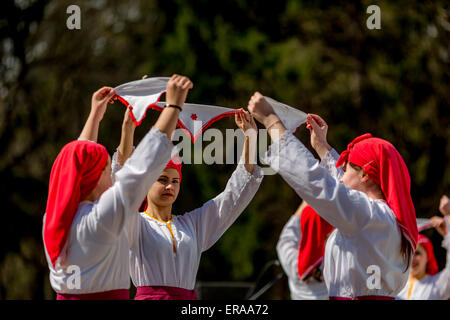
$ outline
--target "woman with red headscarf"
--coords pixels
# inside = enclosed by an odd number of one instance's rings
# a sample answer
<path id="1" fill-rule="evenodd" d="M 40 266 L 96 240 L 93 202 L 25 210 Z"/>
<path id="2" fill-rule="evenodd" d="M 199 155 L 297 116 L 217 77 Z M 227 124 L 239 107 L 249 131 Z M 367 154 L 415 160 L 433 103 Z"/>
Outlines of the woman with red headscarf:
<path id="1" fill-rule="evenodd" d="M 212 246 L 224 233 L 238 217 L 250 202 L 261 184 L 263 176 L 261 168 L 255 164 L 254 154 L 249 151 L 256 151 L 256 124 L 250 115 L 244 112 L 235 116 L 236 125 L 245 133 L 245 138 L 242 159 L 231 176 L 223 192 L 207 202 L 201 207 L 181 215 L 173 215 L 172 206 L 179 194 L 182 177 L 181 162 L 178 158 L 172 159 L 161 172 L 156 182 L 149 188 L 145 202 L 139 215 L 133 215 L 126 227 L 126 231 L 130 246 L 130 273 L 132 281 L 137 288 L 135 300 L 197 300 L 195 285 L 201 254 Z M 125 160 L 132 152 L 134 126 L 130 125 L 130 119 L 125 116 L 121 140 L 118 151 L 113 157 L 114 168 L 120 172 L 120 166 L 131 159 Z"/>
<path id="2" fill-rule="evenodd" d="M 280 235 L 277 245 L 277 253 L 280 263 L 288 278 L 288 282 L 292 300 L 328 300 L 328 291 L 323 280 L 323 258 L 327 239 L 333 230 L 333 227 L 317 214 L 304 200 L 297 211 L 289 220 L 284 227 Z"/>
<path id="3" fill-rule="evenodd" d="M 47 205 L 43 225 L 44 248 L 50 271 L 50 280 L 52 287 L 57 293 L 57 300 L 110 299 L 129 299 L 129 280 L 128 245 L 124 230 L 124 226 L 129 218 L 138 208 L 150 185 L 155 181 L 169 159 L 173 145 L 169 138 L 176 127 L 179 111 L 185 100 L 188 90 L 192 88 L 192 82 L 185 77 L 174 75 L 167 84 L 167 102 L 178 107 L 164 109 L 154 126 L 144 137 L 127 163 L 119 172 L 111 178 L 111 160 L 105 147 L 96 142 L 98 133 L 99 124 L 106 110 L 107 104 L 116 94 L 111 87 L 104 87 L 93 94 L 91 112 L 78 140 L 71 142 L 64 146 L 54 162 L 51 172 Z"/>
<path id="4" fill-rule="evenodd" d="M 311 142 L 323 161 L 321 166 L 305 146 L 292 134 L 288 132 L 274 111 L 261 94 L 257 92 L 250 99 L 248 108 L 255 119 L 264 124 L 272 139 L 272 144 L 264 159 L 316 212 L 335 228 L 328 240 L 325 251 L 324 277 L 329 293 L 330 299 L 393 299 L 406 284 L 412 255 L 416 247 L 418 233 L 414 208 L 410 194 L 410 177 L 404 161 L 393 145 L 383 139 L 375 138 L 368 134 L 356 138 L 340 156 L 328 144 L 326 140 L 327 125 L 320 117 L 308 115 L 308 127 L 311 131 Z"/>
<path id="5" fill-rule="evenodd" d="M 447 251 L 446 265 L 444 269 L 440 271 L 435 257 L 432 242 L 425 236 L 420 233 L 417 247 L 413 257 L 407 285 L 403 289 L 398 296 L 399 299 L 414 300 L 445 300 L 450 299 L 450 235 L 448 231 L 450 212 L 445 212 L 441 205 L 440 209 L 444 217 L 435 216 L 431 218 L 431 224 L 444 238 L 442 245 Z"/>

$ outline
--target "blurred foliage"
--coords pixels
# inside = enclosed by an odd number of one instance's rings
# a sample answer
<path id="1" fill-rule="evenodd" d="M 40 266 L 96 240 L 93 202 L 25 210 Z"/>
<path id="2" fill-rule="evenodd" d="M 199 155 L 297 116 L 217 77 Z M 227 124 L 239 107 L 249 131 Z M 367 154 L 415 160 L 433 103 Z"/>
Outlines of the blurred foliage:
<path id="1" fill-rule="evenodd" d="M 368 30 L 366 9 L 373 1 L 348 2 L 302 1 L 251 1 L 111 0 L 98 1 L 50 0 L 7 0 L 0 3 L 0 193 L 3 206 L 0 258 L 0 299 L 52 299 L 54 295 L 49 283 L 41 236 L 42 218 L 45 208 L 49 175 L 53 161 L 64 144 L 78 137 L 89 111 L 91 94 L 101 86 L 114 86 L 140 78 L 145 74 L 152 76 L 169 76 L 174 73 L 188 75 L 196 85 L 188 96 L 189 101 L 235 107 L 246 106 L 250 95 L 256 90 L 304 111 L 320 114 L 329 124 L 329 141 L 340 152 L 354 136 L 368 132 L 391 141 L 403 156 L 410 170 L 412 181 L 411 190 L 418 218 L 436 215 L 440 196 L 450 191 L 449 98 L 449 34 L 448 3 L 444 1 L 376 1 L 381 9 L 381 30 Z M 213 247 L 203 255 L 198 277 L 201 281 L 254 281 L 265 262 L 276 258 L 275 245 L 282 227 L 301 200 L 279 176 L 267 176 L 253 201 L 237 221 Z M 234 169 L 234 165 L 185 165 L 181 193 L 174 209 L 178 214 L 193 209 L 220 192 Z M 112 153 L 118 145 L 124 108 L 117 103 L 110 107 L 101 125 L 99 140 Z M 81 30 L 68 30 L 66 7 L 75 3 L 81 7 Z M 279 283 L 265 298 L 281 299 L 289 296 L 286 283 Z M 137 129 L 136 142 L 142 137 L 157 115 L 153 110 L 146 124 Z M 234 128 L 233 119 L 225 119 L 214 125 L 219 128 Z M 308 132 L 301 127 L 296 134 L 309 148 Z"/>

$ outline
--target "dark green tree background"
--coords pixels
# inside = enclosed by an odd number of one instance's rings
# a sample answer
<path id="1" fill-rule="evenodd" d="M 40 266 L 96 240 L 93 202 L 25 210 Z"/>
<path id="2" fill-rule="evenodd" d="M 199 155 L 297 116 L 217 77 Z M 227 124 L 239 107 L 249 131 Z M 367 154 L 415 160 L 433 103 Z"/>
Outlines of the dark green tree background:
<path id="1" fill-rule="evenodd" d="M 42 246 L 41 231 L 51 165 L 63 144 L 77 138 L 88 115 L 92 93 L 103 85 L 114 86 L 140 78 L 145 74 L 152 76 L 167 76 L 177 73 L 189 76 L 196 86 L 187 99 L 192 102 L 216 104 L 234 108 L 245 105 L 255 90 L 304 111 L 320 114 L 329 124 L 329 141 L 340 153 L 356 135 L 368 132 L 392 142 L 403 156 L 410 170 L 412 182 L 412 194 L 418 217 L 429 217 L 438 213 L 439 196 L 450 192 L 449 97 L 449 11 L 447 1 L 363 1 L 359 2 L 293 1 L 207 1 L 107 0 L 101 1 L 7 0 L 0 3 L 0 191 L 2 207 L 2 227 L 0 236 L 0 299 L 51 299 L 55 297 L 48 280 L 48 271 Z M 253 281 L 266 262 L 276 258 L 275 245 L 282 227 L 301 201 L 292 189 L 278 176 L 267 176 L 252 203 L 214 247 L 203 255 L 198 277 L 201 281 Z M 185 165 L 181 193 L 175 207 L 176 214 L 193 209 L 220 192 L 234 169 L 234 165 Z M 124 107 L 118 103 L 110 106 L 101 126 L 99 140 L 112 153 L 118 145 Z M 373 3 L 381 7 L 381 30 L 370 30 L 366 27 L 367 7 Z M 81 7 L 81 30 L 68 30 L 66 9 L 71 3 Z M 286 282 L 281 281 L 263 297 L 280 300 L 289 296 Z M 137 129 L 137 143 L 157 116 L 153 110 L 147 122 Z M 232 119 L 224 119 L 214 126 L 222 129 L 235 127 Z M 301 126 L 296 135 L 309 147 L 308 132 Z M 437 248 L 440 265 L 444 264 L 442 250 Z M 434 232 L 431 238 L 439 248 L 439 237 Z"/>

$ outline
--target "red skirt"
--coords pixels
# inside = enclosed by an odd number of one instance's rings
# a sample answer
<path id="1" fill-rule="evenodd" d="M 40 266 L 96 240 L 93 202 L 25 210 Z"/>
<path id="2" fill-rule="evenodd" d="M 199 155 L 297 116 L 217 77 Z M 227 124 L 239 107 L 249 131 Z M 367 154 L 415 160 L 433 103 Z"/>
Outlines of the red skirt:
<path id="1" fill-rule="evenodd" d="M 369 295 L 367 296 L 361 296 L 353 298 L 341 297 L 329 297 L 329 300 L 395 300 L 395 298 L 387 296 L 379 296 L 373 295 Z"/>
<path id="2" fill-rule="evenodd" d="M 57 293 L 57 300 L 129 300 L 129 289 L 118 289 L 116 290 L 84 294 L 63 294 Z"/>
<path id="3" fill-rule="evenodd" d="M 197 300 L 196 290 L 189 290 L 182 288 L 166 286 L 139 286 L 136 293 L 135 300 Z"/>

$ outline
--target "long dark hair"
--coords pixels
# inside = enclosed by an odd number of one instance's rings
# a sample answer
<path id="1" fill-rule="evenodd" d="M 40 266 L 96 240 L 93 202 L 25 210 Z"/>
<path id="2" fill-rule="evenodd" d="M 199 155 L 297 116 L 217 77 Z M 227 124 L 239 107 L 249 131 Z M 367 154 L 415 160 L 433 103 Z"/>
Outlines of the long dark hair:
<path id="1" fill-rule="evenodd" d="M 402 232 L 401 237 L 401 247 L 400 251 L 404 259 L 406 266 L 404 271 L 402 272 L 404 273 L 408 270 L 411 259 L 412 253 L 413 253 L 413 249 L 410 242 L 407 239 Z"/>

